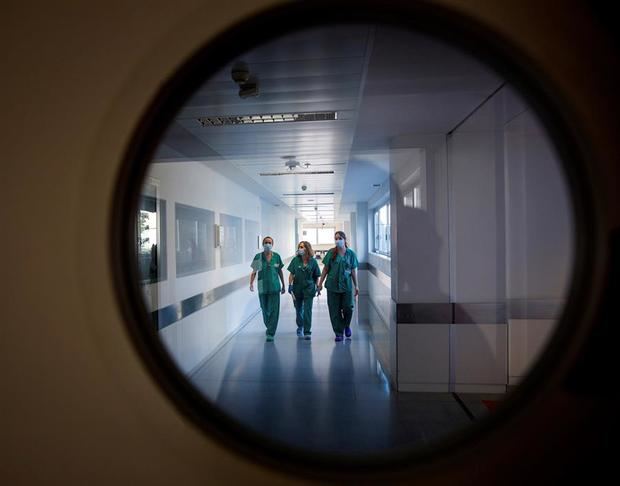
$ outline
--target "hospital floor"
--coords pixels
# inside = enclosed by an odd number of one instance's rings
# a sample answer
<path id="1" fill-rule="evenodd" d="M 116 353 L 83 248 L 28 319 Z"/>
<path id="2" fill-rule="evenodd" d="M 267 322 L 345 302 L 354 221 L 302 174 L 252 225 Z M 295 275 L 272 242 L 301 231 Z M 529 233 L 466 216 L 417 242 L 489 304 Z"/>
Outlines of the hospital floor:
<path id="1" fill-rule="evenodd" d="M 404 446 L 420 446 L 432 443 L 468 426 L 488 412 L 490 403 L 496 403 L 502 396 L 444 393 L 397 393 L 391 389 L 376 359 L 370 337 L 371 331 L 367 316 L 360 316 L 356 307 L 352 324 L 353 339 L 336 343 L 331 329 L 325 295 L 314 301 L 312 341 L 307 341 L 296 337 L 295 311 L 289 294 L 282 296 L 279 324 L 274 342 L 265 343 L 265 330 L 260 312 L 194 374 L 189 378 L 213 403 L 248 427 L 285 444 L 318 451 L 339 453 L 380 452 Z M 361 310 L 373 307 L 360 305 Z"/>

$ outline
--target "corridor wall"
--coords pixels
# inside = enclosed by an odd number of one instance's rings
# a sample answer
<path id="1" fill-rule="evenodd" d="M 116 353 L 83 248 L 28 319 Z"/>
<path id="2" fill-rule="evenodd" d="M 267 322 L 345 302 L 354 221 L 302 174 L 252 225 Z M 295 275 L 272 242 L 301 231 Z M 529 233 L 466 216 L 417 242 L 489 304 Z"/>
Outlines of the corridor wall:
<path id="1" fill-rule="evenodd" d="M 160 310 L 159 335 L 182 371 L 190 373 L 221 346 L 224 342 L 259 311 L 258 295 L 248 290 L 251 257 L 260 251 L 257 236 L 272 235 L 276 242 L 275 250 L 285 259 L 291 256 L 294 250 L 294 215 L 264 201 L 201 162 L 166 162 L 152 164 L 149 176 L 150 183 L 157 187 L 157 197 L 166 201 L 166 216 L 167 278 L 157 283 L 144 285 L 143 289 L 148 309 L 153 312 Z M 213 211 L 215 225 L 238 218 L 243 220 L 243 230 L 232 227 L 227 238 L 236 239 L 241 254 L 240 263 L 227 265 L 222 260 L 222 246 L 216 246 L 215 239 L 207 243 L 213 247 L 215 259 L 214 268 L 187 275 L 177 276 L 176 267 L 177 232 L 175 212 L 175 202 L 191 207 Z M 245 228 L 254 228 L 258 221 L 261 235 L 253 235 L 247 250 Z M 182 315 L 172 316 L 175 308 L 182 309 Z M 204 303 L 206 293 L 210 300 Z M 251 245 L 253 252 L 247 251 Z"/>
<path id="2" fill-rule="evenodd" d="M 571 209 L 559 162 L 544 131 L 526 104 L 508 87 L 502 87 L 447 136 L 407 135 L 393 140 L 390 157 L 391 183 L 392 238 L 392 297 L 398 324 L 398 389 L 404 391 L 504 392 L 509 384 L 516 384 L 533 363 L 550 335 L 563 304 L 573 256 L 570 217 Z M 422 179 L 422 198 L 420 208 L 407 207 L 403 183 L 417 171 Z"/>

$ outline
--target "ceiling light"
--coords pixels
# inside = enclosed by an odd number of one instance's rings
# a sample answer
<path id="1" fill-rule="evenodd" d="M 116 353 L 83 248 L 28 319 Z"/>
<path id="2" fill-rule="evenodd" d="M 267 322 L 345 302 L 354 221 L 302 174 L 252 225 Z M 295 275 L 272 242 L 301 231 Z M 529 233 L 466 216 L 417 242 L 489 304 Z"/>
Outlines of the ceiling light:
<path id="1" fill-rule="evenodd" d="M 316 192 L 318 193 L 285 193 L 281 195 L 284 196 L 306 196 L 310 195 L 315 196 L 330 195 L 334 195 L 334 192 L 324 192 L 320 193 Z"/>
<path id="2" fill-rule="evenodd" d="M 337 112 L 332 111 L 330 112 L 315 112 L 272 114 L 256 114 L 240 115 L 210 116 L 200 117 L 196 120 L 204 127 L 215 126 L 253 124 L 272 123 L 297 122 L 307 122 L 330 121 L 337 120 Z"/>
<path id="3" fill-rule="evenodd" d="M 263 173 L 259 173 L 260 176 L 272 176 L 293 175 L 315 175 L 334 174 L 334 171 L 311 171 L 297 172 L 293 172 L 291 168 L 289 172 L 283 172 Z"/>

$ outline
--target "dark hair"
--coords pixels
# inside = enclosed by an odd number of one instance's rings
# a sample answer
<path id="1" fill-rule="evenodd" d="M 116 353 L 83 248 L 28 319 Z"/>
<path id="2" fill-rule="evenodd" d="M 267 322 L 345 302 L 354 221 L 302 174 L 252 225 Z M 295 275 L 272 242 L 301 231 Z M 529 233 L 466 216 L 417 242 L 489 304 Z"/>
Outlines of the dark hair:
<path id="1" fill-rule="evenodd" d="M 262 244 L 265 244 L 265 240 L 268 239 L 270 239 L 273 245 L 274 241 L 274 239 L 270 236 L 265 236 L 262 241 Z"/>
<path id="2" fill-rule="evenodd" d="M 342 237 L 343 240 L 344 238 L 345 244 L 345 248 L 348 248 L 347 238 L 345 233 L 342 231 L 336 231 L 334 236 L 338 235 Z M 336 257 L 337 253 L 337 246 L 335 246 L 332 250 L 332 256 L 331 260 L 333 261 Z"/>

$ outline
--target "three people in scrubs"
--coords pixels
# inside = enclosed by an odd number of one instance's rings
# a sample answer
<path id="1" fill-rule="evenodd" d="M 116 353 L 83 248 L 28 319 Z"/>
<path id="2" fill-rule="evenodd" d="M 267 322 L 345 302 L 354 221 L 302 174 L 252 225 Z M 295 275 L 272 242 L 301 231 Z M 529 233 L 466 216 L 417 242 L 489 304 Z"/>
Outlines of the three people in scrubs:
<path id="1" fill-rule="evenodd" d="M 290 263 L 287 269 L 289 272 L 289 286 L 288 291 L 293 296 L 296 312 L 297 334 L 299 338 L 311 339 L 312 307 L 314 298 L 317 292 L 317 284 L 320 276 L 320 272 L 318 264 L 314 258 L 314 252 L 310 243 L 306 241 L 301 241 L 298 246 L 297 254 Z"/>
<path id="2" fill-rule="evenodd" d="M 274 241 L 272 237 L 266 236 L 263 240 L 263 252 L 257 254 L 251 264 L 252 272 L 250 276 L 250 290 L 254 292 L 254 281 L 258 272 L 258 288 L 260 304 L 263 316 L 263 320 L 266 327 L 266 342 L 273 342 L 278 323 L 280 306 L 280 294 L 285 294 L 285 286 L 282 268 L 283 264 L 279 254 L 272 251 Z"/>
<path id="3" fill-rule="evenodd" d="M 351 332 L 350 325 L 353 313 L 354 303 L 354 298 L 359 295 L 357 276 L 358 261 L 355 253 L 347 245 L 345 232 L 337 231 L 335 235 L 335 247 L 329 250 L 323 260 L 324 266 L 318 286 L 318 293 L 323 289 L 323 283 L 326 279 L 327 296 L 330 319 L 335 336 L 335 341 L 339 342 L 346 338 L 351 338 Z"/>

